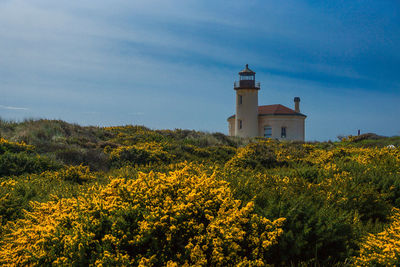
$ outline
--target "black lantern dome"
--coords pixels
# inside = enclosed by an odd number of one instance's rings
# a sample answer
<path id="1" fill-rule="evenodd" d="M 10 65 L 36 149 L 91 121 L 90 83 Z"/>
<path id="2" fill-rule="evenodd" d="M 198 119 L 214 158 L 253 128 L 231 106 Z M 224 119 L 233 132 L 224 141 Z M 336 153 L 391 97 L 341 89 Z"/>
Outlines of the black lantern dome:
<path id="1" fill-rule="evenodd" d="M 256 73 L 250 69 L 249 68 L 247 63 L 245 68 L 246 69 L 244 69 L 241 71 L 239 73 L 240 76 L 252 76 L 254 77 Z"/>

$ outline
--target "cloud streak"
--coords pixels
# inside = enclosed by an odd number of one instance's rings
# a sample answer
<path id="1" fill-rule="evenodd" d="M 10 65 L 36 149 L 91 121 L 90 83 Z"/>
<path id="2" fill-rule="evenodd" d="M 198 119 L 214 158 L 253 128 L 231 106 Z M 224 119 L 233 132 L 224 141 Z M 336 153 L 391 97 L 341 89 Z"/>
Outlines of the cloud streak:
<path id="1" fill-rule="evenodd" d="M 29 108 L 21 107 L 8 106 L 4 105 L 0 105 L 1 110 L 2 109 L 9 110 L 29 110 Z"/>

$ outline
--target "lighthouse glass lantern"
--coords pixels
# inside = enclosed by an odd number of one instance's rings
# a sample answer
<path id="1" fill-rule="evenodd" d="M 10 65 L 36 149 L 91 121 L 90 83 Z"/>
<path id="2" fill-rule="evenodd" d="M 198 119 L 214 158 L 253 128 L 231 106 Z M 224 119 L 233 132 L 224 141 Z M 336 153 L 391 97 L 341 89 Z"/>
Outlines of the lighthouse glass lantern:
<path id="1" fill-rule="evenodd" d="M 239 72 L 239 82 L 235 82 L 235 89 L 259 89 L 259 84 L 255 82 L 255 75 L 256 73 L 250 69 L 249 68 L 247 63 L 245 69 Z"/>

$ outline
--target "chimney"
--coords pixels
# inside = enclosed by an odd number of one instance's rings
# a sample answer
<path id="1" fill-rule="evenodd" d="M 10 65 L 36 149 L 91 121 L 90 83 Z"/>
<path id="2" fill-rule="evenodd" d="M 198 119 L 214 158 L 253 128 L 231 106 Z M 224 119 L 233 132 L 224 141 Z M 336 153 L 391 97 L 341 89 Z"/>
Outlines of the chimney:
<path id="1" fill-rule="evenodd" d="M 300 97 L 296 97 L 294 98 L 295 106 L 295 112 L 301 113 L 300 112 Z"/>

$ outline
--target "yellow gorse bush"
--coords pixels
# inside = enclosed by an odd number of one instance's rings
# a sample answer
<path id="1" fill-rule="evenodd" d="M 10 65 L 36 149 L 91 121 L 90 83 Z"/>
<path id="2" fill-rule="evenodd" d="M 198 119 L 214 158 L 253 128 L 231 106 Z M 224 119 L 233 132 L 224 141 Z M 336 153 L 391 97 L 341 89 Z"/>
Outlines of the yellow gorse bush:
<path id="1" fill-rule="evenodd" d="M 168 152 L 164 151 L 163 147 L 161 144 L 154 142 L 148 142 L 144 143 L 141 143 L 137 145 L 125 146 L 121 146 L 116 148 L 109 151 L 109 156 L 112 162 L 117 162 L 121 165 L 128 164 L 145 164 L 155 162 L 165 163 L 169 161 L 172 156 Z"/>
<path id="2" fill-rule="evenodd" d="M 166 174 L 158 173 L 139 173 L 137 179 L 113 179 L 108 185 L 98 189 L 94 188 L 80 197 L 65 199 L 55 199 L 46 203 L 32 203 L 33 212 L 26 212 L 25 218 L 9 223 L 6 229 L 8 233 L 2 240 L 0 254 L 0 264 L 28 265 L 33 264 L 78 265 L 171 265 L 216 265 L 225 266 L 238 264 L 251 265 L 263 265 L 268 263 L 268 251 L 277 241 L 282 232 L 283 219 L 272 221 L 255 214 L 252 201 L 242 208 L 240 201 L 234 199 L 227 183 L 218 179 L 213 175 L 206 175 L 202 170 L 202 166 L 189 165 L 183 169 Z"/>
<path id="3" fill-rule="evenodd" d="M 389 227 L 382 232 L 375 234 L 369 234 L 361 245 L 360 251 L 360 255 L 353 260 L 356 266 L 400 266 L 400 209 L 394 209 L 394 214 L 392 218 L 392 222 Z"/>
<path id="4" fill-rule="evenodd" d="M 12 207 L 14 203 L 12 203 L 11 193 L 15 188 L 16 183 L 18 182 L 12 179 L 7 180 L 0 183 L 0 228 L 6 220 L 3 219 L 3 216 L 5 216 L 10 213 L 10 206 Z M 0 229 L 0 234 L 2 231 L 2 229 Z"/>
<path id="5" fill-rule="evenodd" d="M 14 152 L 28 151 L 32 151 L 34 148 L 34 146 L 30 145 L 28 145 L 24 142 L 13 142 L 8 140 L 1 137 L 0 138 L 0 154 L 1 154 L 7 151 Z"/>
<path id="6" fill-rule="evenodd" d="M 328 151 L 321 149 L 314 149 L 302 160 L 308 162 L 315 164 L 321 164 L 328 163 L 332 162 L 335 157 L 347 157 L 351 160 L 363 165 L 370 164 L 374 164 L 378 161 L 387 158 L 391 159 L 395 164 L 400 164 L 400 149 L 380 148 L 346 147 L 340 147 L 333 150 Z"/>
<path id="7" fill-rule="evenodd" d="M 277 166 L 279 163 L 277 159 L 277 155 L 275 151 L 274 143 L 270 140 L 264 141 L 263 140 L 255 143 L 251 143 L 244 147 L 238 149 L 236 155 L 227 162 L 225 166 L 228 168 L 249 168 L 264 167 L 268 168 Z"/>
<path id="8" fill-rule="evenodd" d="M 21 146 L 26 147 L 30 147 L 32 146 L 28 146 L 25 142 L 21 141 L 23 142 L 13 142 L 8 140 L 1 137 L 0 138 L 0 144 L 7 144 Z"/>
<path id="9" fill-rule="evenodd" d="M 50 179 L 55 179 L 69 181 L 76 182 L 80 183 L 94 180 L 95 176 L 90 172 L 90 168 L 87 166 L 80 165 L 78 166 L 70 166 L 64 169 L 62 169 L 58 171 L 47 171 L 42 174 L 44 176 Z"/>

